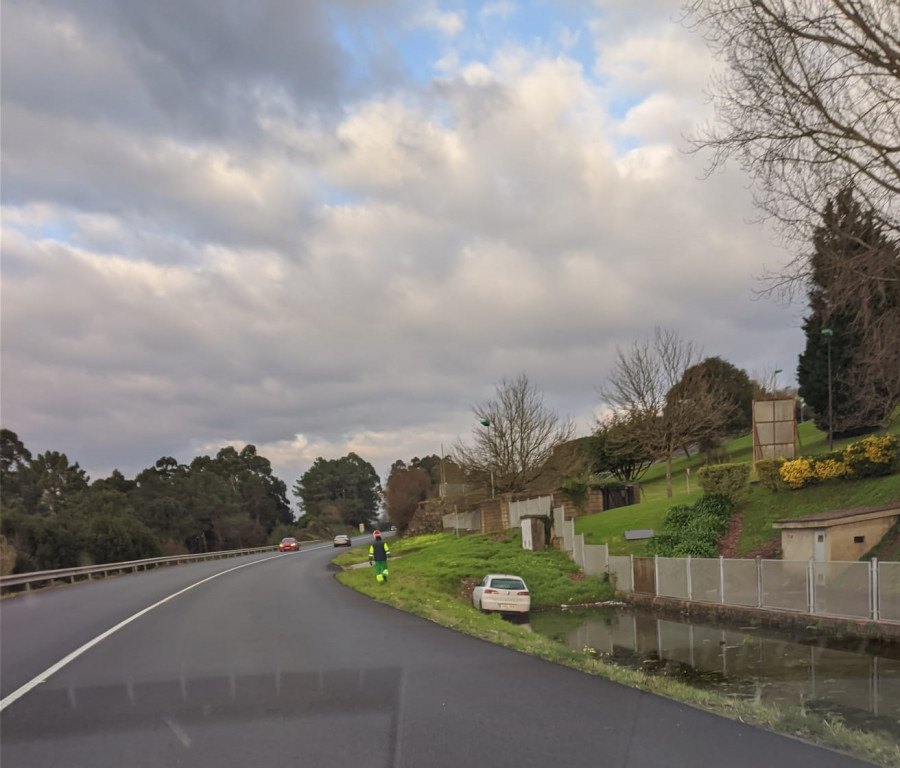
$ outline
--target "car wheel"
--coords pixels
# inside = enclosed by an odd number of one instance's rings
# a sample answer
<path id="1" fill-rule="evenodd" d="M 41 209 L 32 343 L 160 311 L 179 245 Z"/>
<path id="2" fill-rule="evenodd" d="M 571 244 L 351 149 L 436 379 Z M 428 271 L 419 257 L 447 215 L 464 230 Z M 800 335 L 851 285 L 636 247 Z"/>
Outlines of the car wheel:
<path id="1" fill-rule="evenodd" d="M 482 605 L 481 601 L 479 601 L 478 608 L 483 614 L 489 614 L 490 612 L 482 607 Z"/>

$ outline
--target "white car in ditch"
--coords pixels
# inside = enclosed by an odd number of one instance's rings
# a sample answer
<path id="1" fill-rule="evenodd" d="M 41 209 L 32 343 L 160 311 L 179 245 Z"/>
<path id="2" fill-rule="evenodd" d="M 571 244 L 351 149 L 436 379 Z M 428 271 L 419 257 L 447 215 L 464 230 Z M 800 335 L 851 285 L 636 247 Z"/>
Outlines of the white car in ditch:
<path id="1" fill-rule="evenodd" d="M 525 616 L 529 613 L 531 606 L 531 597 L 524 580 L 519 576 L 507 574 L 489 574 L 474 588 L 472 597 L 474 606 L 483 612 L 488 613 L 495 612 Z"/>

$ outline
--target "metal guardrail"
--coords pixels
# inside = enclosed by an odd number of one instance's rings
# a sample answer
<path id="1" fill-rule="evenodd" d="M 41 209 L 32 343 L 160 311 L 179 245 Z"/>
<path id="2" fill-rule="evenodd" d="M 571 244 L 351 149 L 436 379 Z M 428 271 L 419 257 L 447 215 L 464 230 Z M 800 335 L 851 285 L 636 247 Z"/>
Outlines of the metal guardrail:
<path id="1" fill-rule="evenodd" d="M 95 575 L 103 575 L 128 571 L 134 572 L 152 567 L 227 558 L 277 550 L 277 544 L 264 547 L 221 551 L 168 557 L 152 558 L 122 562 L 49 570 L 4 576 L 0 577 L 0 592 L 14 586 L 24 585 L 27 592 L 35 584 L 66 580 L 73 584 L 80 577 L 86 577 L 90 580 Z"/>

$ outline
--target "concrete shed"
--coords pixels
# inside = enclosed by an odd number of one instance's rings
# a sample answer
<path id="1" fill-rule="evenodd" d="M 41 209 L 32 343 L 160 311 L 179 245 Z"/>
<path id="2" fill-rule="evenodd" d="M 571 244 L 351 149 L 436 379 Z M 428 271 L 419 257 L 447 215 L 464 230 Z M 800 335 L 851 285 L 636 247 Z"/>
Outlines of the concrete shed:
<path id="1" fill-rule="evenodd" d="M 877 544 L 900 517 L 900 500 L 883 506 L 838 510 L 776 521 L 772 526 L 781 530 L 783 560 L 807 560 L 812 557 L 817 561 L 856 561 Z"/>

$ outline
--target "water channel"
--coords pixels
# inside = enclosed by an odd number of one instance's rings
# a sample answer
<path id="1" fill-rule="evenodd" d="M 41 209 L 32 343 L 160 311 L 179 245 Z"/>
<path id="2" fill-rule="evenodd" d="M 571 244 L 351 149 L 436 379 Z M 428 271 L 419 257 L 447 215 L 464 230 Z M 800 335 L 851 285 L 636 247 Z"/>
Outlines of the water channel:
<path id="1" fill-rule="evenodd" d="M 895 644 L 818 639 L 813 643 L 799 642 L 752 627 L 730 629 L 657 617 L 652 613 L 628 609 L 605 608 L 531 614 L 531 629 L 575 650 L 596 653 L 612 663 L 653 674 L 675 677 L 697 688 L 713 689 L 730 696 L 841 718 L 853 727 L 881 731 L 900 741 L 900 648 Z"/>

